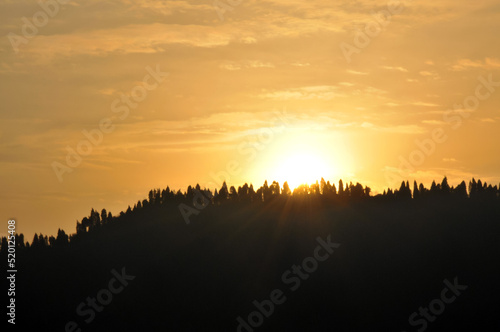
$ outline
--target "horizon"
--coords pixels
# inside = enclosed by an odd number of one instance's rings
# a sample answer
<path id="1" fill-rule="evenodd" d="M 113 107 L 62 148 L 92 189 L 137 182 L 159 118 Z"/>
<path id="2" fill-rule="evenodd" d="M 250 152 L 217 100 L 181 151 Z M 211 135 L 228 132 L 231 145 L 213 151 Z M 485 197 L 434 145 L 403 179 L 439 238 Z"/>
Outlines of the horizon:
<path id="1" fill-rule="evenodd" d="M 485 187 L 492 186 L 494 190 L 500 190 L 500 183 L 496 184 L 488 183 L 479 179 L 463 180 L 456 184 L 449 182 L 446 176 L 440 181 L 433 180 L 431 184 L 427 185 L 416 181 L 403 180 L 400 185 L 393 188 L 388 187 L 379 192 L 363 184 L 356 181 L 344 181 L 340 179 L 336 183 L 323 178 L 326 184 L 330 184 L 332 188 L 336 191 L 336 195 L 339 195 L 340 181 L 343 185 L 343 191 L 351 187 L 360 184 L 364 189 L 368 188 L 369 190 L 367 197 L 372 198 L 379 196 L 389 195 L 389 190 L 391 194 L 396 194 L 404 183 L 409 185 L 411 199 L 415 199 L 414 195 L 415 183 L 418 190 L 421 184 L 424 189 L 430 191 L 433 185 L 437 185 L 438 190 L 441 190 L 441 185 L 446 182 L 451 189 L 458 189 L 459 184 L 465 183 L 465 192 L 470 198 L 471 192 L 470 186 L 474 183 L 478 183 Z M 190 215 L 192 211 L 191 203 L 195 209 L 200 209 L 196 206 L 195 199 L 191 202 L 186 197 L 190 188 L 195 191 L 196 198 L 196 187 L 200 184 L 193 184 L 184 189 L 180 188 L 161 187 L 152 188 L 141 198 L 136 201 L 128 203 L 126 207 L 117 211 L 113 211 L 105 207 L 96 208 L 92 207 L 89 209 L 100 214 L 103 209 L 114 217 L 119 217 L 129 209 L 133 211 L 137 208 L 137 204 L 148 200 L 148 193 L 156 191 L 164 192 L 162 191 L 169 189 L 172 194 L 177 194 L 179 191 L 184 197 L 185 203 L 190 204 L 186 206 L 180 203 L 176 212 L 183 217 L 187 224 L 186 215 Z M 256 191 L 263 188 L 266 183 L 269 187 L 276 181 L 271 181 L 265 180 L 263 184 L 259 186 L 253 186 L 253 183 L 243 183 L 239 185 L 228 184 L 224 181 L 218 188 L 211 188 L 200 186 L 203 196 L 212 200 L 216 198 L 215 192 L 222 188 L 225 184 L 228 190 L 233 186 L 237 191 L 246 184 L 251 187 Z M 322 181 L 316 181 L 313 183 L 301 183 L 294 187 L 288 186 L 291 191 L 290 196 L 283 192 L 286 181 L 282 183 L 278 183 L 280 191 L 278 196 L 286 196 L 291 199 L 296 196 L 301 197 L 302 193 L 296 193 L 296 189 L 303 187 L 310 189 L 317 184 L 322 196 L 323 194 Z M 34 236 L 37 235 L 49 237 L 54 236 L 61 230 L 67 235 L 75 235 L 77 232 L 76 228 L 65 229 L 60 227 L 52 233 L 35 232 L 31 233 L 17 232 L 23 235 L 26 242 L 31 242 Z M 88 216 L 85 214 L 76 220 L 77 224 L 82 222 Z M 313 195 L 311 191 L 306 195 Z M 205 192 L 208 191 L 210 195 Z"/>

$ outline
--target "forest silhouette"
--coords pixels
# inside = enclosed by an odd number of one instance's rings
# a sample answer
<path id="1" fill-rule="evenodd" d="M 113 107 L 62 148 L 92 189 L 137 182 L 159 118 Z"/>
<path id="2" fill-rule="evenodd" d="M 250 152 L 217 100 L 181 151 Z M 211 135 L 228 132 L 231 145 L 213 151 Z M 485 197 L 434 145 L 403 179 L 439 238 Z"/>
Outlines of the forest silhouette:
<path id="1" fill-rule="evenodd" d="M 30 243 L 22 234 L 16 234 L 18 326 L 45 331 L 81 331 L 447 331 L 480 331 L 499 327 L 499 285 L 500 185 L 491 185 L 475 179 L 451 187 L 446 177 L 439 183 L 433 182 L 430 188 L 403 180 L 399 188 L 386 190 L 375 196 L 370 188 L 359 183 L 334 184 L 322 179 L 313 184 L 299 186 L 292 191 L 287 183 L 265 182 L 259 189 L 247 184 L 237 188 L 224 183 L 216 191 L 189 186 L 186 190 L 152 189 L 146 198 L 114 216 L 105 209 L 92 211 L 76 223 L 76 232 L 68 234 L 60 228 L 55 236 L 35 234 Z M 93 319 L 78 312 L 78 305 L 108 286 L 112 273 L 123 269 L 135 278 L 111 301 L 95 309 Z M 329 238 L 339 245 L 327 260 L 317 262 L 314 271 L 297 273 L 298 287 L 292 291 L 281 276 L 312 257 L 319 239 Z M 440 295 L 446 282 L 455 280 L 468 287 L 436 315 L 434 310 L 423 313 Z M 267 311 L 257 306 L 267 301 L 275 288 L 281 290 L 286 300 Z M 0 249 L 1 259 L 7 260 L 7 238 L 2 237 Z M 248 323 L 253 311 L 260 312 L 261 323 Z"/>

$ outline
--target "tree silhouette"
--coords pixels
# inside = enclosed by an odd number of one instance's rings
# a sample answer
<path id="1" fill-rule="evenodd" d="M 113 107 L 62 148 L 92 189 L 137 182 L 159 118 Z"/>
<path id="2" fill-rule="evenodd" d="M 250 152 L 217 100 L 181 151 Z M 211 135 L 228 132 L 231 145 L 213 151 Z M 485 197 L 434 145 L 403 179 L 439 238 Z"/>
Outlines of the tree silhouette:
<path id="1" fill-rule="evenodd" d="M 6 253 L 8 248 L 8 244 L 7 237 L 2 237 L 1 239 L 0 250 L 2 253 Z"/>
<path id="2" fill-rule="evenodd" d="M 224 203 L 228 200 L 229 194 L 229 193 L 226 182 L 224 181 L 222 185 L 222 186 L 218 192 L 218 195 L 216 196 L 216 200 L 218 203 L 219 204 Z"/>
<path id="3" fill-rule="evenodd" d="M 103 208 L 101 212 L 101 222 L 102 224 L 106 224 L 107 222 L 107 213 L 106 209 Z"/>
<path id="4" fill-rule="evenodd" d="M 250 198 L 249 193 L 249 188 L 247 183 L 246 183 L 242 186 L 238 187 L 238 194 L 237 192 L 240 201 L 245 201 L 246 203 L 249 199 Z"/>
<path id="5" fill-rule="evenodd" d="M 194 196 L 201 194 L 205 199 L 202 206 L 212 205 L 231 204 L 235 202 L 256 203 L 266 204 L 282 196 L 292 200 L 301 200 L 306 197 L 312 199 L 323 196 L 326 204 L 335 204 L 341 201 L 347 204 L 372 199 L 370 187 L 361 185 L 358 181 L 355 185 L 351 182 L 344 186 L 343 179 L 339 180 L 338 196 L 336 186 L 322 178 L 311 185 L 301 184 L 292 191 L 285 180 L 282 189 L 277 181 L 273 181 L 269 187 L 267 179 L 262 186 L 255 191 L 253 185 L 245 183 L 237 189 L 232 185 L 229 190 L 225 181 L 219 190 L 215 189 L 214 195 L 209 189 L 202 189 L 198 183 L 195 187 L 189 186 L 184 194 L 181 190 L 174 192 L 168 187 L 164 189 L 153 189 L 149 191 L 148 198 L 137 202 L 132 209 L 129 205 L 125 212 L 120 212 L 119 217 L 113 217 L 111 213 L 104 209 L 99 213 L 92 208 L 88 217 L 84 217 L 81 222 L 76 221 L 76 233 L 69 235 L 59 228 L 56 236 L 46 236 L 42 234 L 35 234 L 31 243 L 24 241 L 24 235 L 16 234 L 16 247 L 23 249 L 29 247 L 34 250 L 46 247 L 65 247 L 95 229 L 109 224 L 128 216 L 150 211 L 151 208 L 157 209 L 164 205 L 168 207 L 181 202 L 192 204 Z M 395 200 L 434 200 L 441 203 L 446 196 L 446 200 L 478 200 L 486 202 L 498 202 L 500 198 L 500 186 L 494 186 L 473 178 L 468 184 L 469 192 L 465 180 L 455 187 L 449 185 L 446 175 L 439 184 L 433 181 L 429 190 L 421 183 L 413 182 L 413 192 L 410 188 L 409 181 L 402 181 L 398 189 L 387 188 L 383 193 L 375 196 L 376 199 Z"/>
<path id="6" fill-rule="evenodd" d="M 292 193 L 289 186 L 287 181 L 286 180 L 283 184 L 282 194 L 285 196 L 291 196 Z"/>
<path id="7" fill-rule="evenodd" d="M 413 189 L 413 198 L 416 199 L 420 198 L 420 195 L 418 187 L 416 180 L 414 180 Z"/>
<path id="8" fill-rule="evenodd" d="M 441 186 L 441 191 L 443 195 L 449 195 L 451 193 L 451 189 L 448 183 L 447 177 L 445 176 L 442 181 Z"/>
<path id="9" fill-rule="evenodd" d="M 365 186 L 364 193 L 366 197 L 370 197 L 371 192 L 371 188 L 367 186 Z"/>
<path id="10" fill-rule="evenodd" d="M 32 241 L 31 246 L 35 248 L 38 248 L 40 244 L 39 242 L 39 238 L 37 233 L 35 233 Z"/>
<path id="11" fill-rule="evenodd" d="M 271 198 L 275 198 L 279 196 L 281 192 L 281 189 L 279 183 L 275 181 L 274 180 L 269 189 L 269 193 Z"/>
<path id="12" fill-rule="evenodd" d="M 341 178 L 339 181 L 339 184 L 338 195 L 341 197 L 345 196 L 344 191 L 343 182 Z"/>
<path id="13" fill-rule="evenodd" d="M 401 199 L 408 200 L 406 199 L 411 199 L 412 197 L 411 191 L 409 187 L 409 183 L 408 180 L 405 184 L 405 181 L 403 181 L 398 191 L 395 192 L 395 194 L 396 198 Z"/>
<path id="14" fill-rule="evenodd" d="M 453 190 L 453 194 L 461 199 L 463 199 L 467 198 L 467 189 L 465 181 L 463 181 Z"/>
<path id="15" fill-rule="evenodd" d="M 69 239 L 68 235 L 63 231 L 65 230 L 58 229 L 57 236 L 57 237 L 54 242 L 55 246 L 62 247 L 66 247 L 69 243 Z"/>
<path id="16" fill-rule="evenodd" d="M 234 201 L 238 201 L 238 194 L 235 187 L 231 185 L 229 193 L 229 198 Z"/>

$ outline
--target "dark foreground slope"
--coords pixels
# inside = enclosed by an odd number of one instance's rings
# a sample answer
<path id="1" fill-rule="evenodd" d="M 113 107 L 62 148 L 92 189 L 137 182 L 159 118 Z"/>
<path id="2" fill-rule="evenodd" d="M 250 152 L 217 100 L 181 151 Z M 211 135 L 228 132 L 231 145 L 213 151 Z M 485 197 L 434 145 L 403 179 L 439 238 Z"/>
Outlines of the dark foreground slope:
<path id="1" fill-rule="evenodd" d="M 270 202 L 234 203 L 206 207 L 186 225 L 176 203 L 136 210 L 77 238 L 68 247 L 21 251 L 18 257 L 17 324 L 25 330 L 35 328 L 39 331 L 65 331 L 65 327 L 71 320 L 83 331 L 238 331 L 238 316 L 249 325 L 239 331 L 469 331 L 499 330 L 500 264 L 500 206 L 497 201 L 488 202 L 467 199 L 415 201 L 372 200 L 346 204 L 333 204 L 322 199 L 278 199 Z M 319 246 L 318 238 L 340 244 L 327 256 L 327 249 Z M 105 305 L 91 310 L 86 299 L 98 296 Z M 135 279 L 114 282 L 113 269 Z M 255 300 L 265 314 L 256 313 Z M 270 296 L 279 303 L 269 307 Z M 291 267 L 304 264 L 299 273 Z M 110 287 L 116 293 L 109 299 Z"/>

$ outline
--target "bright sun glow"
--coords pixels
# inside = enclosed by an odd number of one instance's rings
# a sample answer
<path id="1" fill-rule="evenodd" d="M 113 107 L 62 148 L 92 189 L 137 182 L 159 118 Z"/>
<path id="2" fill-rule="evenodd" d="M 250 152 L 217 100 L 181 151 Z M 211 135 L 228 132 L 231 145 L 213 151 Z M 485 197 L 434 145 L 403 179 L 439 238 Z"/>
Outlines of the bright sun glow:
<path id="1" fill-rule="evenodd" d="M 310 184 L 314 183 L 322 177 L 326 178 L 332 173 L 332 169 L 329 168 L 324 160 L 314 153 L 310 152 L 299 152 L 292 155 L 285 159 L 278 169 L 277 180 L 282 185 L 286 180 L 292 190 L 301 184 Z"/>
<path id="2" fill-rule="evenodd" d="M 291 128 L 288 133 L 277 135 L 271 143 L 263 148 L 254 164 L 258 167 L 252 168 L 252 174 L 246 178 L 253 178 L 254 183 L 260 184 L 267 180 L 269 185 L 276 180 L 282 186 L 286 180 L 292 192 L 300 184 L 313 184 L 323 178 L 331 183 L 338 183 L 339 179 L 345 180 L 352 176 L 352 164 L 350 148 L 342 134 L 329 132 L 329 137 L 321 132 L 313 132 Z"/>

